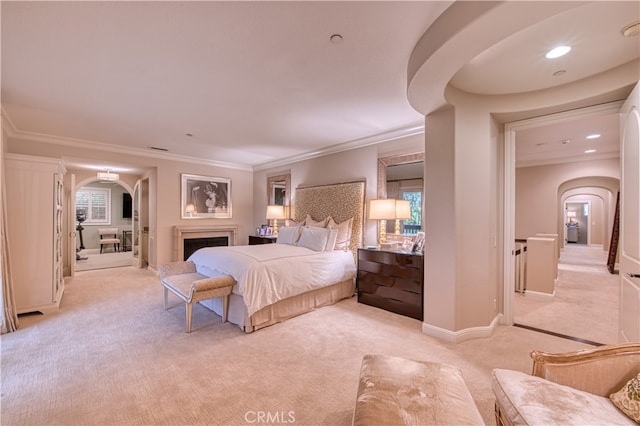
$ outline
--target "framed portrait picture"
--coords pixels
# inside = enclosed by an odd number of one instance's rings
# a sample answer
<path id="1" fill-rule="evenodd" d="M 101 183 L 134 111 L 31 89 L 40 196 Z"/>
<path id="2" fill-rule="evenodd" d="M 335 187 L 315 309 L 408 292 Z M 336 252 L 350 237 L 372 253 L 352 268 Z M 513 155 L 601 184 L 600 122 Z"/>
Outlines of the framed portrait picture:
<path id="1" fill-rule="evenodd" d="M 263 237 L 267 235 L 267 233 L 268 225 L 264 224 L 263 224 L 260 229 L 259 235 Z"/>
<path id="2" fill-rule="evenodd" d="M 407 237 L 406 236 L 403 240 L 402 244 L 401 249 L 403 252 L 409 252 L 409 254 L 412 250 L 414 242 L 413 238 Z"/>
<path id="3" fill-rule="evenodd" d="M 181 174 L 181 218 L 186 219 L 209 218 L 232 218 L 231 191 L 231 179 L 218 177 L 212 177 L 199 175 Z"/>
<path id="4" fill-rule="evenodd" d="M 416 253 L 422 253 L 424 247 L 425 237 L 425 236 L 424 232 L 418 232 L 416 235 L 414 242 L 413 249 L 412 251 Z"/>

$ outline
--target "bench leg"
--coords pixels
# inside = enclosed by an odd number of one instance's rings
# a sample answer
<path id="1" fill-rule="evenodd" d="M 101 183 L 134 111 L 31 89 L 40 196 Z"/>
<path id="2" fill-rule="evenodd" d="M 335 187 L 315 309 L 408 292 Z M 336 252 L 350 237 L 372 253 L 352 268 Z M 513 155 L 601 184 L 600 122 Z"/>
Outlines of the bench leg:
<path id="1" fill-rule="evenodd" d="M 165 310 L 168 309 L 168 291 L 167 287 L 163 287 L 163 306 Z"/>
<path id="2" fill-rule="evenodd" d="M 223 297 L 223 302 L 222 319 L 222 323 L 227 322 L 228 305 L 229 301 L 229 297 L 228 295 Z"/>
<path id="3" fill-rule="evenodd" d="M 192 303 L 188 302 L 187 304 L 186 302 L 186 317 L 187 333 L 190 333 L 191 331 L 192 315 Z"/>

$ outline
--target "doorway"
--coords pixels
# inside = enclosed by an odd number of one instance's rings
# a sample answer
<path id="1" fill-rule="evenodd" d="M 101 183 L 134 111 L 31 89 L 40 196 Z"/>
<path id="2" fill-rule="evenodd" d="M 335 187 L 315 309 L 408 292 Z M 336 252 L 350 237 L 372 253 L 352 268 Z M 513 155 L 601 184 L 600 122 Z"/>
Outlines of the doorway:
<path id="1" fill-rule="evenodd" d="M 565 204 L 565 242 L 568 244 L 576 244 L 589 245 L 589 241 L 590 215 L 591 207 L 589 202 L 571 202 L 567 201 Z"/>
<path id="2" fill-rule="evenodd" d="M 617 337 L 615 329 L 608 330 L 594 337 L 586 332 L 596 329 L 584 325 L 584 318 L 597 318 L 600 313 L 602 322 L 612 324 L 607 319 L 610 314 L 619 310 L 619 301 L 613 301 L 613 306 L 603 307 L 594 302 L 603 302 L 604 298 L 597 293 L 602 289 L 595 286 L 593 295 L 580 287 L 586 279 L 597 282 L 607 280 L 610 284 L 607 290 L 609 294 L 617 295 L 618 278 L 609 274 L 606 265 L 606 243 L 600 239 L 603 229 L 596 229 L 597 241 L 592 243 L 593 235 L 591 221 L 594 206 L 583 198 L 566 196 L 566 189 L 559 190 L 557 207 L 551 208 L 551 202 L 546 204 L 550 209 L 544 213 L 556 217 L 557 225 L 547 223 L 539 229 L 549 232 L 554 230 L 565 244 L 561 247 L 556 289 L 575 290 L 571 295 L 566 297 L 555 294 L 544 300 L 533 301 L 531 297 L 524 303 L 530 303 L 526 310 L 516 311 L 522 307 L 515 298 L 521 296 L 515 292 L 515 275 L 514 248 L 516 236 L 516 136 L 519 131 L 540 127 L 551 126 L 581 117 L 595 117 L 603 115 L 618 114 L 621 103 L 617 102 L 508 124 L 505 126 L 504 165 L 504 186 L 505 190 L 504 233 L 504 322 L 510 325 L 519 322 L 535 323 L 536 328 L 602 343 L 614 343 Z M 577 236 L 569 235 L 569 223 L 580 228 Z M 586 307 L 590 308 L 580 314 L 576 308 Z M 531 216 L 540 223 L 540 214 Z M 604 220 L 602 225 L 607 227 L 610 221 Z M 577 166 L 570 173 L 576 176 Z M 579 180 L 584 178 L 580 176 L 569 179 Z M 588 183 L 583 186 L 593 186 L 604 187 Z M 598 214 L 608 215 L 606 210 Z M 573 185 L 574 190 L 582 185 Z M 606 174 L 602 178 L 611 179 Z M 527 315 L 533 311 L 537 315 Z M 532 209 L 519 209 L 526 212 Z"/>
<path id="3" fill-rule="evenodd" d="M 131 266 L 133 261 L 132 242 L 132 201 L 130 191 L 118 181 L 103 181 L 94 179 L 78 184 L 75 190 L 76 228 L 76 244 L 75 271 L 84 271 L 127 266 Z M 101 244 L 100 229 L 113 229 L 114 233 L 110 236 L 113 242 L 109 244 Z"/>

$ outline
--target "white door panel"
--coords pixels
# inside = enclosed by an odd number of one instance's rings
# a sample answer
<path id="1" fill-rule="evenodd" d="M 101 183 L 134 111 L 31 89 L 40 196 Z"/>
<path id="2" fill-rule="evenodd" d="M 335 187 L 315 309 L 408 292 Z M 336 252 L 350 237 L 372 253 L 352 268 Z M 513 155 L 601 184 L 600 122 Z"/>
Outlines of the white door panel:
<path id="1" fill-rule="evenodd" d="M 69 206 L 68 214 L 69 244 L 69 250 L 68 252 L 70 268 L 70 278 L 75 276 L 77 252 L 77 233 L 76 228 L 77 224 L 76 217 L 76 205 L 75 194 L 76 190 L 75 173 L 70 175 Z"/>
<path id="2" fill-rule="evenodd" d="M 639 110 L 640 102 L 640 84 L 636 86 L 621 109 L 621 176 L 620 255 L 620 273 L 621 279 L 620 302 L 620 334 L 623 341 L 640 341 L 640 114 Z"/>

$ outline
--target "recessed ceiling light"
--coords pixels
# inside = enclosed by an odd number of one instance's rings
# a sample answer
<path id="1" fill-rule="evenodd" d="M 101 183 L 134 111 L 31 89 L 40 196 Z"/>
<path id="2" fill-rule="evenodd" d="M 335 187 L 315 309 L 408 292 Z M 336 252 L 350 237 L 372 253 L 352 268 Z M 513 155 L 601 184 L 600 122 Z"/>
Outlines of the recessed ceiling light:
<path id="1" fill-rule="evenodd" d="M 587 154 L 594 153 L 597 151 L 594 149 L 588 149 L 590 150 L 585 150 L 584 153 Z"/>
<path id="2" fill-rule="evenodd" d="M 571 142 L 569 139 L 564 139 L 566 140 L 562 140 L 561 142 L 563 145 L 568 144 Z"/>
<path id="3" fill-rule="evenodd" d="M 563 56 L 568 53 L 571 49 L 571 47 L 569 46 L 558 46 L 549 51 L 545 56 L 546 58 L 550 59 L 557 58 Z"/>
<path id="4" fill-rule="evenodd" d="M 557 71 L 552 74 L 554 76 L 560 76 L 565 74 L 566 72 L 566 70 L 562 69 Z"/>
<path id="5" fill-rule="evenodd" d="M 338 44 L 342 42 L 343 41 L 343 37 L 339 34 L 334 34 L 330 36 L 330 42 L 334 44 Z"/>
<path id="6" fill-rule="evenodd" d="M 541 143 L 536 143 L 536 146 L 542 146 L 547 145 L 547 142 L 539 142 Z"/>
<path id="7" fill-rule="evenodd" d="M 188 137 L 192 137 L 194 135 L 190 133 L 188 133 L 184 134 Z"/>
<path id="8" fill-rule="evenodd" d="M 601 135 L 599 134 L 591 134 L 587 136 L 586 135 L 586 139 L 596 139 L 601 137 Z"/>

